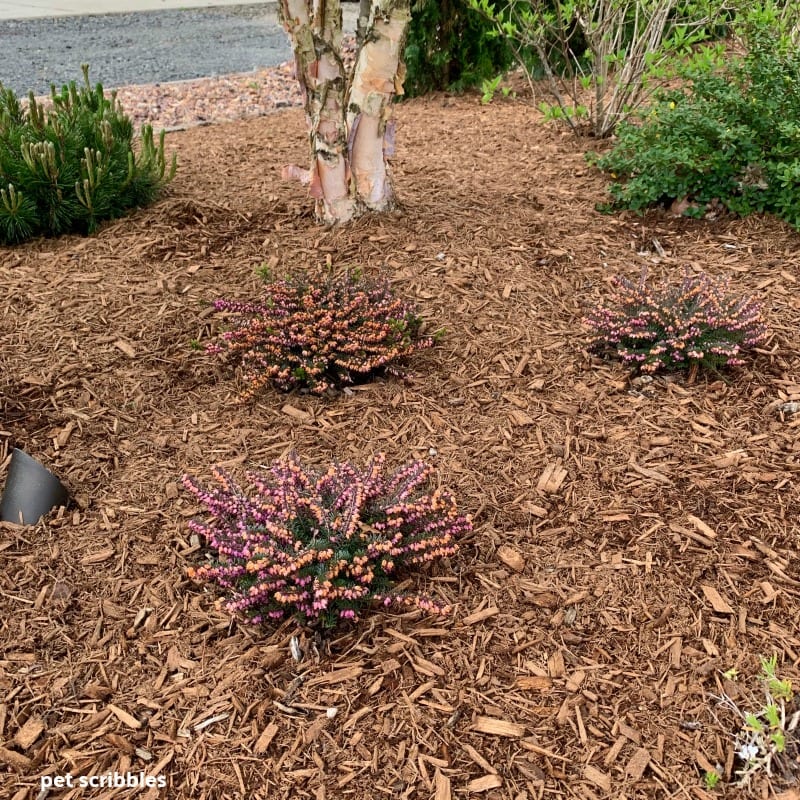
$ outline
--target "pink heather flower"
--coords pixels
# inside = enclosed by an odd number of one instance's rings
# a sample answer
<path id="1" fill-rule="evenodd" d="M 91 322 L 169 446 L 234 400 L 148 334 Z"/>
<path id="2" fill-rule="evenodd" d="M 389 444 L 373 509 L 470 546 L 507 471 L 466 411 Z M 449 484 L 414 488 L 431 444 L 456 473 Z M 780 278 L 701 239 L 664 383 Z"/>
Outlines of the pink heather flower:
<path id="1" fill-rule="evenodd" d="M 208 521 L 193 520 L 188 524 L 218 552 L 218 560 L 188 571 L 193 580 L 212 580 L 229 593 L 225 606 L 232 614 L 241 614 L 253 621 L 280 619 L 289 613 L 307 624 L 334 625 L 340 619 L 358 619 L 360 610 L 374 604 L 414 606 L 431 613 L 445 613 L 446 606 L 412 594 L 401 595 L 386 589 L 402 569 L 455 554 L 459 536 L 472 530 L 470 518 L 459 514 L 451 496 L 441 487 L 426 495 L 423 488 L 433 469 L 419 461 L 386 475 L 384 454 L 376 455 L 363 471 L 346 462 L 319 471 L 305 468 L 294 454 L 273 463 L 268 473 L 247 472 L 248 488 L 240 487 L 224 469 L 211 469 L 218 486 L 207 490 L 185 475 L 183 485 L 207 509 Z"/>
<path id="2" fill-rule="evenodd" d="M 243 302 L 220 299 L 214 302 L 214 309 L 235 315 L 231 329 L 223 332 L 205 349 L 209 353 L 225 353 L 241 365 L 248 386 L 244 397 L 252 397 L 269 384 L 285 391 L 304 386 L 318 395 L 332 387 L 347 384 L 385 368 L 398 375 L 396 363 L 418 350 L 433 346 L 433 338 L 420 336 L 421 321 L 411 305 L 394 297 L 387 280 L 372 280 L 350 273 L 322 284 L 308 284 L 295 279 L 274 282 L 266 285 L 264 298 L 257 302 Z"/>
<path id="3" fill-rule="evenodd" d="M 729 280 L 714 280 L 704 273 L 694 275 L 686 268 L 680 284 L 665 282 L 654 288 L 648 286 L 645 271 L 638 284 L 618 276 L 611 281 L 615 288 L 608 303 L 586 314 L 583 323 L 593 330 L 589 346 L 598 351 L 617 354 L 624 362 L 635 364 L 640 371 L 651 373 L 663 368 L 684 368 L 693 364 L 715 367 L 740 365 L 743 361 L 738 357 L 742 348 L 751 347 L 764 341 L 767 334 L 758 305 L 752 297 L 737 298 L 728 293 Z"/>

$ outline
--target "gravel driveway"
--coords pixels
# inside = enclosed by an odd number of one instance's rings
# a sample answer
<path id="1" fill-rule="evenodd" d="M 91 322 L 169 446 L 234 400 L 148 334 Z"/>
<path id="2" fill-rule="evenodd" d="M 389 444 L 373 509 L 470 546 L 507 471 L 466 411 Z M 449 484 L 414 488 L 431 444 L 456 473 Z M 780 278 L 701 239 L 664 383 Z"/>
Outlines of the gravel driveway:
<path id="1" fill-rule="evenodd" d="M 36 94 L 49 94 L 51 81 L 58 86 L 81 77 L 80 64 L 89 63 L 91 81 L 100 81 L 107 87 L 163 82 L 249 71 L 260 67 L 275 66 L 292 57 L 287 37 L 278 23 L 275 3 L 266 4 L 87 16 L 78 16 L 5 21 L 0 22 L 0 40 L 4 44 L 0 81 L 23 96 L 32 88 Z"/>

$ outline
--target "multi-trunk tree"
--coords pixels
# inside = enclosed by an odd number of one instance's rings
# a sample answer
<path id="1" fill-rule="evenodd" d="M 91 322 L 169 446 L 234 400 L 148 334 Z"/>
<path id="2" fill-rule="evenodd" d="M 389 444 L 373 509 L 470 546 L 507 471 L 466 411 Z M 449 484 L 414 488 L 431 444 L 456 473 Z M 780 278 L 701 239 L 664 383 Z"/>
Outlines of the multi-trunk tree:
<path id="1" fill-rule="evenodd" d="M 386 159 L 392 154 L 394 133 L 391 109 L 392 98 L 402 93 L 404 70 L 402 54 L 411 13 L 409 0 L 362 0 L 355 63 L 350 72 L 345 66 L 342 50 L 342 13 L 339 0 L 280 0 L 279 11 L 283 25 L 290 37 L 295 58 L 297 78 L 304 90 L 311 154 L 310 169 L 293 166 L 284 168 L 284 177 L 297 178 L 308 184 L 311 196 L 316 199 L 316 218 L 327 223 L 345 222 L 368 210 L 385 211 L 394 207 L 395 199 Z"/>

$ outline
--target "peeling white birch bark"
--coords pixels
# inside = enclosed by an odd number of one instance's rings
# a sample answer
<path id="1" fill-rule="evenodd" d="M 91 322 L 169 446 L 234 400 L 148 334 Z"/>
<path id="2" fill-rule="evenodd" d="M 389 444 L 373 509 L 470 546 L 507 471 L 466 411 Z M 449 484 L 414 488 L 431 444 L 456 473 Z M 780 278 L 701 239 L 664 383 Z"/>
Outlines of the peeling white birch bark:
<path id="1" fill-rule="evenodd" d="M 307 170 L 294 166 L 284 167 L 283 176 L 304 179 L 316 201 L 315 212 L 319 220 L 328 223 L 346 222 L 365 210 L 386 211 L 394 206 L 395 200 L 386 162 L 393 149 L 393 131 L 390 119 L 392 98 L 402 92 L 404 73 L 402 54 L 410 16 L 410 0 L 372 0 L 365 34 L 361 42 L 349 88 L 341 57 L 342 17 L 339 0 L 280 0 L 279 10 L 284 27 L 290 37 L 295 56 L 297 76 L 304 90 L 311 154 L 311 168 Z"/>
<path id="2" fill-rule="evenodd" d="M 344 106 L 347 80 L 341 59 L 342 13 L 338 0 L 281 0 L 279 9 L 284 27 L 291 39 L 295 58 L 297 77 L 304 89 L 311 155 L 311 167 L 309 171 L 310 194 L 316 199 L 315 211 L 317 218 L 327 223 L 344 222 L 353 217 L 357 205 L 350 191 L 350 173 L 347 150 L 347 134 Z M 289 167 L 283 171 L 287 174 L 301 175 L 300 169 Z"/>
<path id="3" fill-rule="evenodd" d="M 402 55 L 407 30 L 411 17 L 409 0 L 390 0 L 379 7 L 373 3 L 367 27 L 367 33 L 358 54 L 347 102 L 347 126 L 350 133 L 350 157 L 356 195 L 367 208 L 377 211 L 389 210 L 395 203 L 394 192 L 387 168 L 386 155 L 389 148 L 384 145 L 392 134 L 391 129 L 387 132 L 392 110 L 391 103 L 396 94 L 401 94 L 404 69 Z"/>

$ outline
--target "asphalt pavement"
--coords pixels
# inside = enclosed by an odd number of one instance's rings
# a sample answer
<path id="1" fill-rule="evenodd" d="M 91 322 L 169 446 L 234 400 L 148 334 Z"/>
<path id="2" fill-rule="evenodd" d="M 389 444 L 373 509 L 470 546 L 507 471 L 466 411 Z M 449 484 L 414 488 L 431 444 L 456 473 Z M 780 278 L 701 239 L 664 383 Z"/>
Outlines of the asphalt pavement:
<path id="1" fill-rule="evenodd" d="M 81 81 L 81 63 L 89 63 L 91 82 L 99 81 L 109 88 L 130 84 L 164 82 L 250 71 L 260 67 L 275 66 L 292 58 L 287 36 L 279 24 L 276 2 L 258 2 L 240 6 L 223 0 L 142 0 L 52 0 L 25 0 L 13 4 L 0 0 L 0 37 L 3 52 L 0 81 L 20 95 L 49 93 L 51 82 L 59 87 L 71 80 Z M 149 6 L 158 6 L 158 10 L 142 10 Z"/>
<path id="2" fill-rule="evenodd" d="M 0 0 L 0 19 L 24 19 L 42 17 L 115 13 L 126 13 L 144 11 L 242 5 L 242 0 Z M 253 0 L 252 5 L 265 4 L 275 0 Z"/>

